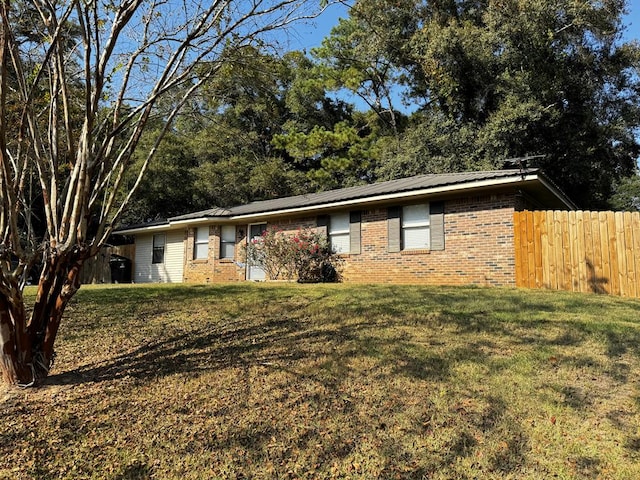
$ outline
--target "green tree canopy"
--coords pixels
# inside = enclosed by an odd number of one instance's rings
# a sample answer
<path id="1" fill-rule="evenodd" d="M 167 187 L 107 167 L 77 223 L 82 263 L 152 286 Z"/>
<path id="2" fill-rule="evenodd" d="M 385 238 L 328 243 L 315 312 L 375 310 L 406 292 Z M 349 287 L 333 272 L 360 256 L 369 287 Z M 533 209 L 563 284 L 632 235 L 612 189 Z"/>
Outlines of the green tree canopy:
<path id="1" fill-rule="evenodd" d="M 355 88 L 362 97 L 371 93 L 373 83 L 364 81 L 376 70 L 362 61 L 374 59 L 380 73 L 393 72 L 384 79 L 408 90 L 405 100 L 413 103 L 418 109 L 406 128 L 399 129 L 399 140 L 383 142 L 378 176 L 386 179 L 409 172 L 448 171 L 473 168 L 501 167 L 504 159 L 531 154 L 545 155 L 538 162 L 563 189 L 583 207 L 605 207 L 612 193 L 612 185 L 619 179 L 632 173 L 640 152 L 637 135 L 640 124 L 640 48 L 637 43 L 624 43 L 621 38 L 624 1 L 515 0 L 430 2 L 411 0 L 359 0 L 350 11 L 350 18 L 336 27 L 319 52 L 318 59 L 325 68 L 334 71 L 338 86 Z M 394 88 L 385 83 L 385 92 Z"/>
<path id="2" fill-rule="evenodd" d="M 634 174 L 640 150 L 640 46 L 622 41 L 624 1 L 512 0 L 430 2 L 422 0 L 358 0 L 321 45 L 309 52 L 268 53 L 257 45 L 223 52 L 224 64 L 215 64 L 218 73 L 183 110 L 174 130 L 192 159 L 184 178 L 192 180 L 191 199 L 179 198 L 184 209 L 229 205 L 278 196 L 341 187 L 416 174 L 499 168 L 511 157 L 536 156 L 534 166 L 542 167 L 559 186 L 583 208 L 612 207 L 613 195 L 628 176 Z M 203 62 L 200 73 L 206 74 L 210 66 Z"/>

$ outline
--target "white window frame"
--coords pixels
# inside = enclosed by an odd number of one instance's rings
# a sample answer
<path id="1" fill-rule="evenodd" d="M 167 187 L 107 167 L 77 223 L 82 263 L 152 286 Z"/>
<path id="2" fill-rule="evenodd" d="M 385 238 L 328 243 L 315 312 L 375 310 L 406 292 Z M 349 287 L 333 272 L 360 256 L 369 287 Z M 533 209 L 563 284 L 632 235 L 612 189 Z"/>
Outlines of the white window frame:
<path id="1" fill-rule="evenodd" d="M 152 237 L 152 264 L 162 264 L 165 262 L 166 242 L 166 234 L 154 234 Z M 162 238 L 162 242 L 158 241 Z"/>
<path id="2" fill-rule="evenodd" d="M 429 204 L 415 204 L 413 205 L 407 205 L 402 207 L 401 222 L 401 234 L 402 250 L 426 250 L 430 249 L 430 229 L 431 225 L 430 218 L 430 209 Z"/>
<path id="3" fill-rule="evenodd" d="M 199 227 L 195 229 L 194 236 L 194 241 L 193 256 L 194 260 L 204 260 L 208 259 L 209 233 L 209 226 L 205 227 Z"/>
<path id="4" fill-rule="evenodd" d="M 346 212 L 329 215 L 328 235 L 331 249 L 334 253 L 341 254 L 346 254 L 350 253 L 350 216 L 349 212 Z"/>
<path id="5" fill-rule="evenodd" d="M 220 259 L 233 260 L 235 257 L 236 231 L 236 225 L 222 225 L 220 229 Z M 230 245 L 231 247 L 231 256 L 229 256 L 227 251 Z"/>

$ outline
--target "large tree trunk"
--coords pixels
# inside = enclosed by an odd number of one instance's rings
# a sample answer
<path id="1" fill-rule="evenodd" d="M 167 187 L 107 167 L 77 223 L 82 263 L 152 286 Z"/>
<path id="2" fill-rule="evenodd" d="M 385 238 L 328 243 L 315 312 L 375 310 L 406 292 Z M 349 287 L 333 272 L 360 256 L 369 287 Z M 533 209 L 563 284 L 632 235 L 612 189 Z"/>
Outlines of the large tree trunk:
<path id="1" fill-rule="evenodd" d="M 5 297 L 0 297 L 0 341 L 2 344 L 2 350 L 0 353 L 0 369 L 2 373 L 3 382 L 11 384 L 18 384 L 30 381 L 31 374 L 31 370 L 29 366 L 30 360 L 26 355 L 29 350 L 28 345 L 20 345 L 24 340 L 26 336 L 24 329 L 16 328 L 16 325 L 26 325 L 26 319 L 24 313 L 24 303 L 20 293 L 18 307 L 22 306 L 23 308 L 15 308 L 13 304 L 15 300 L 9 302 Z"/>
<path id="2" fill-rule="evenodd" d="M 23 386 L 37 386 L 45 380 L 53 363 L 54 357 L 54 344 L 65 309 L 69 301 L 80 287 L 79 277 L 82 265 L 86 257 L 86 252 L 78 252 L 70 254 L 50 257 L 43 267 L 38 286 L 38 290 L 34 306 L 30 316 L 28 316 L 23 294 L 17 283 L 11 285 L 11 294 L 0 295 L 0 343 L 2 347 L 0 354 L 0 369 L 4 383 Z"/>

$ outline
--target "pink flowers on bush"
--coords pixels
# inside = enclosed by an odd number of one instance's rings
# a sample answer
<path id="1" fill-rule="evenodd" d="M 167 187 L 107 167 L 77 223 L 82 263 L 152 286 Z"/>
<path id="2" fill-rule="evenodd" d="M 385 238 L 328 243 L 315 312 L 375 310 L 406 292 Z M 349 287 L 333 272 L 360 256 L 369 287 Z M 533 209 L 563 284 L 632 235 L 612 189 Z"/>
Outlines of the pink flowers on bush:
<path id="1" fill-rule="evenodd" d="M 338 275 L 339 257 L 332 253 L 327 237 L 308 228 L 302 229 L 293 235 L 288 234 L 277 228 L 271 227 L 262 233 L 261 237 L 252 239 L 246 246 L 246 261 L 251 265 L 262 267 L 269 279 L 274 280 L 278 279 L 291 280 L 295 279 L 301 282 L 317 282 L 338 281 Z"/>

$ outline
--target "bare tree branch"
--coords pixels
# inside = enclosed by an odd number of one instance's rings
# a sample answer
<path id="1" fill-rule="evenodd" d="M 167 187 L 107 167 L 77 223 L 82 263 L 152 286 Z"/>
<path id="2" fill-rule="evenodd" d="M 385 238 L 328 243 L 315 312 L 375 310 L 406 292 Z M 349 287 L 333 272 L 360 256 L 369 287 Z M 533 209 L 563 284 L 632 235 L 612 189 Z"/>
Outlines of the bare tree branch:
<path id="1" fill-rule="evenodd" d="M 223 65 L 222 51 L 264 41 L 268 32 L 285 27 L 297 20 L 313 17 L 325 7 L 323 0 L 31 0 L 0 0 L 0 183 L 3 201 L 0 210 L 0 369 L 6 382 L 32 385 L 47 376 L 53 357 L 53 345 L 66 305 L 79 287 L 79 272 L 85 260 L 96 253 L 107 240 L 156 155 L 156 151 L 183 106 Z M 28 322 L 22 289 L 31 268 L 37 263 L 41 264 L 38 292 Z M 134 164 L 134 156 L 144 132 L 152 126 L 157 133 L 151 148 L 142 155 L 143 161 Z M 133 181 L 130 189 L 124 184 Z"/>

